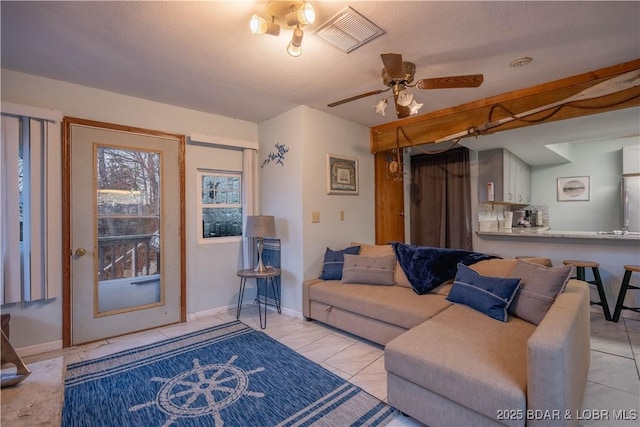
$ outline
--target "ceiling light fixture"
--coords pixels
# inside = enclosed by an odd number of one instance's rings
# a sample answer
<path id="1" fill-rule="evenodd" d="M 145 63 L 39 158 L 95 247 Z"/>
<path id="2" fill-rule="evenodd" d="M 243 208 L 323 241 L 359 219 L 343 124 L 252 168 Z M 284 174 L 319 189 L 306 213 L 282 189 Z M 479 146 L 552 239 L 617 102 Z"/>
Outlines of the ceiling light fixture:
<path id="1" fill-rule="evenodd" d="M 314 8 L 309 2 L 293 0 L 291 1 L 269 1 L 267 4 L 267 12 L 271 18 L 271 22 L 258 14 L 254 14 L 250 20 L 250 29 L 253 34 L 267 34 L 279 36 L 281 27 L 293 30 L 291 39 L 286 49 L 287 53 L 294 57 L 299 57 L 302 52 L 301 45 L 304 33 L 301 27 L 315 23 L 315 12 Z"/>
<path id="2" fill-rule="evenodd" d="M 287 53 L 292 56 L 296 57 L 300 56 L 302 52 L 301 45 L 304 33 L 300 27 L 296 27 L 293 33 L 292 38 L 287 47 Z"/>
<path id="3" fill-rule="evenodd" d="M 286 15 L 286 19 L 287 25 L 292 26 L 307 25 L 315 23 L 315 11 L 313 7 L 310 3 L 304 2 L 302 6 L 298 7 L 297 9 L 290 13 Z"/>
<path id="4" fill-rule="evenodd" d="M 271 35 L 278 36 L 280 32 L 280 26 L 273 22 L 269 22 L 264 18 L 254 13 L 250 21 L 250 28 L 252 33 L 257 35 L 260 34 L 267 34 Z"/>

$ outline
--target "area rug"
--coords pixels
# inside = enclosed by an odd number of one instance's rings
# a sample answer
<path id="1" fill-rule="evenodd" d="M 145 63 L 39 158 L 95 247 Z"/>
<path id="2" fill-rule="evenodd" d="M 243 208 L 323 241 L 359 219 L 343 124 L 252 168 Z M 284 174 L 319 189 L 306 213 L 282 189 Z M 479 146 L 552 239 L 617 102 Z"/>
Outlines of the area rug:
<path id="1" fill-rule="evenodd" d="M 62 426 L 243 426 L 384 426 L 395 416 L 395 410 L 386 404 L 266 335 L 238 321 L 234 321 L 101 358 L 68 365 L 65 380 Z"/>

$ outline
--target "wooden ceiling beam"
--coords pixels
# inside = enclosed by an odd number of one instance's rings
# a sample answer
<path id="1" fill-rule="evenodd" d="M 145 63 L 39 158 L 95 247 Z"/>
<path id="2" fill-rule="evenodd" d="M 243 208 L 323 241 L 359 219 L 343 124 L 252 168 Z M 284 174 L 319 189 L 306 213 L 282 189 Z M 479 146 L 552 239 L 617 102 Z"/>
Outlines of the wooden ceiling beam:
<path id="1" fill-rule="evenodd" d="M 437 140 L 472 128 L 476 128 L 491 120 L 497 120 L 509 116 L 501 106 L 516 114 L 529 111 L 567 98 L 602 81 L 627 72 L 640 69 L 640 58 L 633 61 L 531 87 L 510 92 L 457 106 L 399 120 L 370 128 L 371 153 L 377 153 L 417 145 L 432 143 Z M 527 117 L 526 121 L 515 120 L 492 129 L 486 133 L 491 133 L 523 127 L 632 107 L 640 106 L 640 85 L 629 89 L 604 96 L 567 105 L 550 117 L 546 118 L 553 110 L 547 110 Z"/>

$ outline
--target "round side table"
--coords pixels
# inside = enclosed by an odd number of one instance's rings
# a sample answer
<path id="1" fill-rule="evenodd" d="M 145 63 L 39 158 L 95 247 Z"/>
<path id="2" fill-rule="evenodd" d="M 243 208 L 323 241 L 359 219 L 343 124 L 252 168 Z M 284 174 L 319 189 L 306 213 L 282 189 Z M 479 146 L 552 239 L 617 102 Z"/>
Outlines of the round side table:
<path id="1" fill-rule="evenodd" d="M 271 287 L 276 304 L 277 312 L 281 313 L 280 295 L 275 285 L 275 278 L 281 275 L 281 268 L 268 267 L 265 271 L 260 272 L 252 269 L 245 269 L 237 271 L 237 276 L 240 277 L 240 288 L 237 307 L 236 319 L 239 319 L 241 311 L 242 301 L 246 284 L 246 280 L 249 278 L 256 278 L 256 287 L 258 290 L 258 279 L 265 279 L 264 308 L 264 321 L 262 315 L 261 303 L 259 293 L 257 296 L 259 312 L 260 324 L 262 329 L 266 328 L 267 318 L 267 291 L 270 285 Z"/>

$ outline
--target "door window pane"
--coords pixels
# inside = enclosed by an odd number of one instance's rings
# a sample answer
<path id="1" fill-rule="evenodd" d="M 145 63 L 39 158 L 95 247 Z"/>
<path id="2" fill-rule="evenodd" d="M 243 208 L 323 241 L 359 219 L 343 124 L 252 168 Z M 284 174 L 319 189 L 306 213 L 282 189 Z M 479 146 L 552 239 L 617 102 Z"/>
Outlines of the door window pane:
<path id="1" fill-rule="evenodd" d="M 95 151 L 96 155 L 96 226 L 98 249 L 96 268 L 96 275 L 98 282 L 98 315 L 109 314 L 163 304 L 161 281 L 161 237 L 160 233 L 161 179 L 161 156 L 159 152 L 153 152 L 116 148 L 105 146 L 97 146 Z"/>

